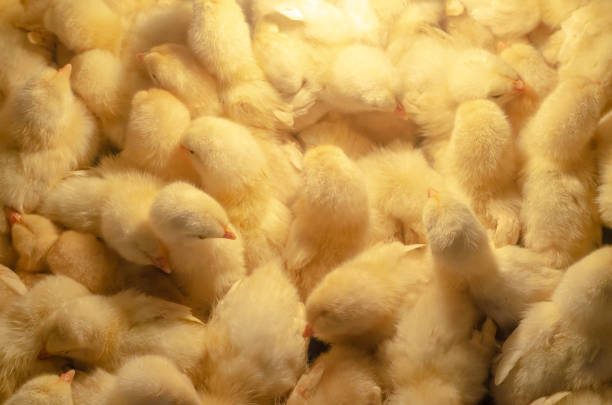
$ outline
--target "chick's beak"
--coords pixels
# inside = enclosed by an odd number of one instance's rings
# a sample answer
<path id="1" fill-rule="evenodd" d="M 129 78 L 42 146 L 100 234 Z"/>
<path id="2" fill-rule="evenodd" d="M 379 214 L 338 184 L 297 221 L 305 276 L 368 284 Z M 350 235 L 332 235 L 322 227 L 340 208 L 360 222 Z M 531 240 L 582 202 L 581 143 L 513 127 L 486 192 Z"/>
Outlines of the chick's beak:
<path id="1" fill-rule="evenodd" d="M 428 198 L 432 198 L 436 200 L 438 202 L 440 202 L 439 192 L 435 189 L 431 188 L 429 188 L 427 192 Z"/>
<path id="2" fill-rule="evenodd" d="M 236 236 L 228 227 L 224 227 L 224 234 L 222 237 L 222 238 L 234 240 L 236 239 Z"/>
<path id="3" fill-rule="evenodd" d="M 70 79 L 72 69 L 72 65 L 71 64 L 67 64 L 59 69 L 58 68 L 57 74 L 60 75 L 66 75 L 68 79 L 69 77 Z"/>
<path id="4" fill-rule="evenodd" d="M 161 257 L 156 257 L 151 259 L 153 265 L 162 271 L 167 274 L 171 274 L 173 272 L 172 271 L 165 256 L 159 256 Z"/>
<path id="5" fill-rule="evenodd" d="M 4 210 L 5 210 L 5 214 L 10 224 L 13 225 L 17 223 L 22 224 L 23 222 L 21 213 L 11 208 L 5 207 Z"/>
<path id="6" fill-rule="evenodd" d="M 43 347 L 40 351 L 37 357 L 38 360 L 44 360 L 49 358 L 52 357 L 47 351 L 45 347 Z"/>
<path id="7" fill-rule="evenodd" d="M 513 81 L 513 89 L 514 93 L 521 94 L 525 93 L 525 92 L 527 89 L 527 87 L 524 81 L 520 79 Z"/>
<path id="8" fill-rule="evenodd" d="M 59 376 L 60 381 L 66 382 L 70 384 L 73 380 L 76 372 L 74 371 L 76 370 L 72 369 L 64 373 Z"/>
<path id="9" fill-rule="evenodd" d="M 147 54 L 148 53 L 144 52 L 142 53 L 137 53 L 136 56 L 137 59 L 142 62 Z"/>
<path id="10" fill-rule="evenodd" d="M 313 336 L 314 334 L 313 328 L 311 323 L 307 323 L 307 325 L 306 325 L 302 335 L 304 338 L 308 338 Z"/>
<path id="11" fill-rule="evenodd" d="M 407 119 L 408 117 L 405 108 L 402 103 L 398 100 L 396 100 L 396 107 L 394 113 L 403 119 Z"/>

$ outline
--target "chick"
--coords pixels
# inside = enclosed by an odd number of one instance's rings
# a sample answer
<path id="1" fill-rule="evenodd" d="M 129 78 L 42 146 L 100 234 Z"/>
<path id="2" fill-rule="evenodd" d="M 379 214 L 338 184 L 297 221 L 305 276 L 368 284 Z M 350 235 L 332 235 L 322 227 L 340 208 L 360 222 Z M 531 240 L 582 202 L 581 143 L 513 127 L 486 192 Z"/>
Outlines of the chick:
<path id="1" fill-rule="evenodd" d="M 59 359 L 36 359 L 43 345 L 43 332 L 45 320 L 62 304 L 74 298 L 85 296 L 89 294 L 85 287 L 66 277 L 60 276 L 48 276 L 36 284 L 24 295 L 15 299 L 6 306 L 0 316 L 0 390 L 0 400 L 4 400 L 22 384 L 35 375 L 46 373 L 57 373 L 65 362 Z"/>
<path id="2" fill-rule="evenodd" d="M 490 29 L 496 37 L 507 38 L 524 36 L 534 29 L 540 22 L 540 7 L 536 2 L 529 0 L 495 1 L 490 2 L 485 0 L 461 0 L 467 9 L 470 16 Z"/>
<path id="3" fill-rule="evenodd" d="M 115 375 L 108 372 L 103 369 L 95 367 L 91 370 L 83 371 L 79 370 L 72 383 L 72 397 L 75 405 L 87 404 L 90 405 L 108 405 L 109 396 L 114 388 L 117 379 Z"/>
<path id="4" fill-rule="evenodd" d="M 380 386 L 376 361 L 371 354 L 350 346 L 334 346 L 326 353 L 322 354 L 308 372 L 301 376 L 295 388 L 287 401 L 287 405 L 300 405 L 304 404 L 319 405 L 329 404 L 382 405 L 382 391 Z"/>
<path id="5" fill-rule="evenodd" d="M 187 376 L 183 374 L 173 362 L 162 356 L 148 355 L 146 356 L 136 357 L 126 363 L 118 370 L 115 384 L 108 394 L 108 404 L 127 405 L 171 404 L 176 405 L 201 405 L 200 399 L 192 383 Z"/>
<path id="6" fill-rule="evenodd" d="M 223 118 L 211 117 L 200 117 L 193 122 L 182 138 L 182 145 L 189 153 L 192 162 L 199 175 L 202 188 L 220 203 L 225 209 L 230 220 L 244 239 L 245 261 L 248 271 L 272 259 L 279 256 L 288 234 L 291 216 L 290 211 L 272 192 L 270 173 L 267 157 L 247 128 Z"/>
<path id="7" fill-rule="evenodd" d="M 598 192 L 597 201 L 601 220 L 605 226 L 612 227 L 612 160 L 612 112 L 609 112 L 600 119 L 597 129 L 596 137 L 597 147 L 597 154 L 599 170 Z"/>
<path id="8" fill-rule="evenodd" d="M 46 374 L 32 379 L 23 385 L 4 403 L 7 405 L 72 405 L 73 401 L 71 389 L 71 383 L 75 374 L 75 370 L 69 370 L 69 371 L 60 375 L 61 376 Z"/>
<path id="9" fill-rule="evenodd" d="M 292 207 L 295 217 L 292 222 L 283 255 L 286 268 L 304 301 L 312 290 L 325 275 L 345 260 L 351 258 L 365 248 L 368 242 L 369 222 L 369 206 L 367 192 L 361 171 L 339 148 L 329 145 L 317 146 L 306 154 L 304 158 L 302 185 Z"/>
<path id="10" fill-rule="evenodd" d="M 431 187 L 441 190 L 445 188 L 442 177 L 430 167 L 420 150 L 416 150 L 402 145 L 398 147 L 381 148 L 358 160 L 357 163 L 365 178 L 368 196 L 372 210 L 371 225 L 372 229 L 371 238 L 374 242 L 398 240 L 406 244 L 421 243 L 425 242 L 425 235 L 422 223 L 422 211 L 427 199 L 427 190 Z"/>
<path id="11" fill-rule="evenodd" d="M 202 398 L 204 403 L 252 403 L 273 404 L 285 396 L 295 385 L 306 366 L 306 345 L 301 333 L 305 325 L 303 307 L 298 298 L 296 291 L 287 278 L 280 263 L 272 261 L 264 266 L 258 268 L 249 276 L 236 284 L 218 304 L 206 329 L 205 343 L 206 353 L 202 365 L 203 384 L 206 388 Z"/>
<path id="12" fill-rule="evenodd" d="M 214 1 L 206 0 L 193 0 L 193 18 L 190 26 L 188 42 L 189 46 L 200 63 L 217 79 L 220 86 L 220 97 L 226 113 L 232 119 L 257 127 L 272 129 L 290 128 L 293 124 L 293 115 L 290 106 L 284 102 L 272 85 L 266 81 L 264 73 L 256 63 L 251 44 L 249 29 L 239 5 L 233 0 Z M 230 25 L 232 29 L 224 29 Z"/>
<path id="13" fill-rule="evenodd" d="M 56 310 L 48 321 L 43 334 L 42 353 L 53 356 L 61 356 L 101 367 L 109 371 L 117 370 L 133 355 L 156 354 L 164 356 L 179 363 L 182 371 L 192 374 L 196 372 L 198 362 L 202 354 L 203 324 L 191 314 L 191 310 L 184 306 L 148 296 L 131 290 L 126 290 L 111 296 L 89 295 L 70 300 Z"/>
<path id="14" fill-rule="evenodd" d="M 527 159 L 522 175 L 523 204 L 521 213 L 522 241 L 525 247 L 547 256 L 549 267 L 564 268 L 590 251 L 601 243 L 601 230 L 596 213 L 595 200 L 595 171 L 594 156 L 590 144 L 596 128 L 602 106 L 601 86 L 584 79 L 574 78 L 561 81 L 554 91 L 547 97 L 521 134 L 520 145 Z M 559 238 L 561 231 L 566 237 Z"/>
<path id="15" fill-rule="evenodd" d="M 539 5 L 541 12 L 542 23 L 551 28 L 559 28 L 560 24 L 573 14 L 575 10 L 589 3 L 592 0 L 540 0 Z"/>
<path id="16" fill-rule="evenodd" d="M 394 334 L 399 308 L 403 302 L 408 309 L 415 301 L 429 280 L 430 267 L 421 250 L 421 245 L 405 246 L 398 242 L 387 244 L 378 244 L 363 252 L 351 260 L 345 262 L 326 275 L 311 293 L 306 302 L 306 317 L 309 323 L 304 332 L 304 336 L 314 336 L 321 340 L 334 344 L 339 343 L 357 344 L 366 347 L 373 347 Z"/>
<path id="17" fill-rule="evenodd" d="M 607 338 L 610 322 L 606 315 L 609 311 L 608 293 L 612 279 L 610 272 L 612 260 L 612 248 L 605 247 L 595 251 L 574 264 L 568 269 L 551 299 L 534 305 L 525 315 L 519 326 L 505 342 L 495 372 L 495 384 L 492 391 L 498 404 L 528 405 L 536 399 L 563 391 L 573 391 L 583 389 L 598 389 L 610 380 L 612 371 L 609 366 L 610 348 Z"/>
<path id="18" fill-rule="evenodd" d="M 3 233 L 1 228 L 5 227 L 8 228 L 8 223 L 5 219 L 0 217 L 0 265 L 2 265 L 10 267 L 14 267 L 18 258 L 17 253 L 13 248 L 9 233 Z"/>
<path id="19" fill-rule="evenodd" d="M 568 391 L 564 391 L 545 397 L 540 398 L 530 404 L 531 405 L 552 405 L 556 404 L 561 405 L 604 405 L 608 403 L 612 400 L 612 389 L 606 386 L 596 390 L 582 390 L 570 392 Z"/>
<path id="20" fill-rule="evenodd" d="M 43 271 L 46 267 L 46 259 L 49 250 L 59 237 L 59 230 L 51 221 L 44 217 L 33 214 L 28 214 L 24 215 L 20 215 L 18 221 L 12 225 L 11 234 L 13 245 L 19 256 L 16 267 L 16 271 L 33 272 L 38 272 Z"/>
<path id="21" fill-rule="evenodd" d="M 246 274 L 242 240 L 231 225 L 223 208 L 211 197 L 202 191 L 186 183 L 176 182 L 165 187 L 157 196 L 150 210 L 150 222 L 155 232 L 168 248 L 169 264 L 172 271 L 171 276 L 187 297 L 191 307 L 197 315 L 205 319 L 214 305 L 228 291 L 232 284 Z"/>
<path id="22" fill-rule="evenodd" d="M 164 90 L 153 88 L 148 90 L 142 90 L 134 95 L 127 125 L 125 142 L 119 160 L 129 165 L 152 173 L 159 177 L 169 180 L 182 180 L 195 182 L 197 178 L 196 174 L 191 167 L 187 155 L 180 149 L 181 136 L 190 125 L 190 116 L 186 106 L 170 93 Z"/>
<path id="23" fill-rule="evenodd" d="M 6 306 L 16 298 L 27 293 L 27 287 L 23 283 L 15 272 L 6 266 L 0 265 L 0 290 L 2 293 L 0 296 L 0 312 L 2 312 Z"/>
<path id="24" fill-rule="evenodd" d="M 520 197 L 516 181 L 517 174 L 514 140 L 511 127 L 504 113 L 494 102 L 487 100 L 464 101 L 457 109 L 454 126 L 450 141 L 444 153 L 444 157 L 439 162 L 440 171 L 458 191 L 466 197 L 472 208 L 492 234 L 496 246 L 512 245 L 518 242 L 520 231 Z"/>
<path id="25" fill-rule="evenodd" d="M 221 115 L 223 111 L 217 92 L 217 85 L 215 79 L 197 62 L 188 48 L 182 45 L 174 44 L 164 44 L 153 48 L 140 56 L 147 70 L 152 81 L 158 86 L 170 92 L 184 103 L 189 110 L 192 118 L 196 118 L 205 115 Z"/>

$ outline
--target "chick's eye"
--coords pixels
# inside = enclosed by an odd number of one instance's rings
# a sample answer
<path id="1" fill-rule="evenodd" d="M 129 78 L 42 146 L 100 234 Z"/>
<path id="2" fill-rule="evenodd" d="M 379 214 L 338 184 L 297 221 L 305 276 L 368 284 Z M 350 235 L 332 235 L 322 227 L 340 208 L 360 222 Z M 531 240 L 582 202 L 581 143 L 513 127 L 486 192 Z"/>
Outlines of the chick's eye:
<path id="1" fill-rule="evenodd" d="M 198 237 L 197 235 L 198 239 L 201 239 L 202 240 L 207 238 L 203 235 L 198 235 Z"/>
<path id="2" fill-rule="evenodd" d="M 502 97 L 503 95 L 504 94 L 500 94 L 496 95 L 492 95 L 491 97 L 495 99 L 498 99 Z"/>
<path id="3" fill-rule="evenodd" d="M 189 152 L 191 155 L 195 155 L 195 151 L 191 150 L 189 150 Z"/>

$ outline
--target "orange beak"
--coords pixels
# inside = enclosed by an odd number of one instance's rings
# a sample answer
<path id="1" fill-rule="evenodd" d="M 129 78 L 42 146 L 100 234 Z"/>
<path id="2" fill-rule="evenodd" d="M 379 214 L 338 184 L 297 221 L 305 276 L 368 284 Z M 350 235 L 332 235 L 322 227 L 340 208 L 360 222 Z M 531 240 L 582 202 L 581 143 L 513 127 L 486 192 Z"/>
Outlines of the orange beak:
<path id="1" fill-rule="evenodd" d="M 302 335 L 304 338 L 308 338 L 313 336 L 314 334 L 312 324 L 308 323 L 305 328 Z"/>
<path id="2" fill-rule="evenodd" d="M 58 74 L 65 74 L 69 79 L 71 74 L 72 69 L 72 65 L 71 64 L 67 64 L 59 69 L 57 70 Z"/>
<path id="3" fill-rule="evenodd" d="M 228 227 L 225 227 L 224 230 L 225 232 L 222 238 L 234 240 L 236 239 L 236 235 L 230 230 L 229 231 Z"/>
<path id="4" fill-rule="evenodd" d="M 407 113 L 404 106 L 403 105 L 399 100 L 396 100 L 396 107 L 394 111 L 394 114 L 398 115 L 399 117 L 403 119 L 407 119 L 408 117 Z"/>
<path id="5" fill-rule="evenodd" d="M 60 380 L 64 382 L 71 383 L 73 380 L 76 372 L 73 368 L 65 373 L 61 374 L 59 377 Z"/>
<path id="6" fill-rule="evenodd" d="M 21 213 L 11 208 L 5 207 L 4 210 L 5 210 L 5 214 L 10 224 L 13 225 L 17 223 L 22 224 L 23 222 Z"/>
<path id="7" fill-rule="evenodd" d="M 439 196 L 439 192 L 435 189 L 431 188 L 429 188 L 427 192 L 428 198 L 432 198 L 439 202 L 440 202 Z"/>
<path id="8" fill-rule="evenodd" d="M 45 347 L 43 347 L 40 351 L 37 357 L 38 360 L 44 360 L 49 358 L 53 356 L 51 355 L 47 352 Z"/>
<path id="9" fill-rule="evenodd" d="M 143 61 L 144 61 L 145 56 L 149 53 L 145 52 L 143 53 L 137 53 L 136 56 L 137 59 L 142 62 Z"/>
<path id="10" fill-rule="evenodd" d="M 172 271 L 165 256 L 159 256 L 161 257 L 152 258 L 151 261 L 153 265 L 162 271 L 167 274 L 171 274 L 173 272 Z"/>
<path id="11" fill-rule="evenodd" d="M 513 82 L 513 89 L 514 93 L 521 94 L 525 93 L 527 89 L 527 86 L 523 80 L 519 79 L 514 81 Z"/>

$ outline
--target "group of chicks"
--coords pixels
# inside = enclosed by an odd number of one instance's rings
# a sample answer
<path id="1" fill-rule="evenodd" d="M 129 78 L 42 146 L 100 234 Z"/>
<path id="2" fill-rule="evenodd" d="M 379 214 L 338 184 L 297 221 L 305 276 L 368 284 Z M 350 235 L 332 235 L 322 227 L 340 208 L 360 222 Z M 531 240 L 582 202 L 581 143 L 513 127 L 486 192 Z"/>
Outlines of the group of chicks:
<path id="1" fill-rule="evenodd" d="M 0 329 L 0 402 L 9 405 L 248 405 L 476 405 L 486 398 L 500 405 L 612 405 L 612 247 L 602 247 L 602 225 L 612 226 L 612 0 L 4 0 L 0 5 L 0 179 Z M 323 354 L 308 357 L 308 342 L 325 342 Z"/>

